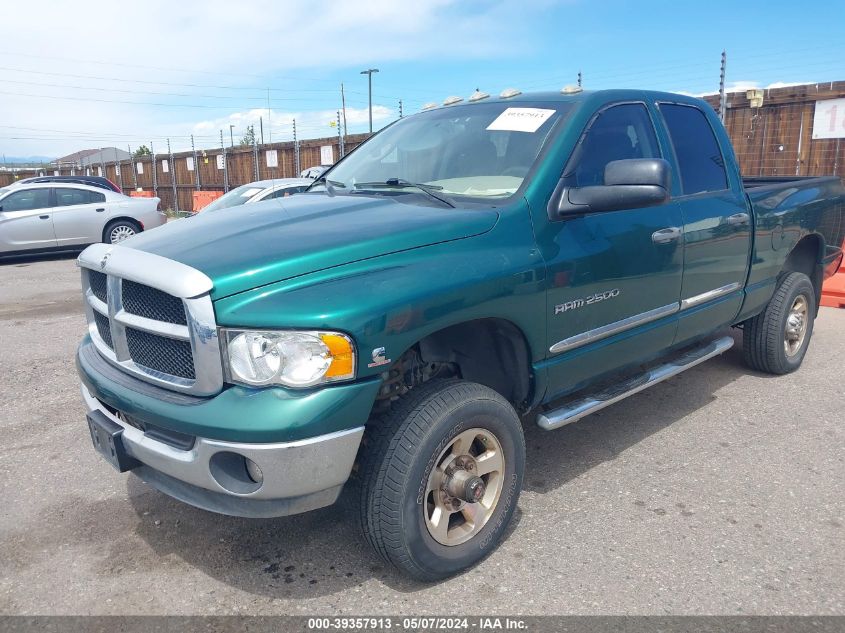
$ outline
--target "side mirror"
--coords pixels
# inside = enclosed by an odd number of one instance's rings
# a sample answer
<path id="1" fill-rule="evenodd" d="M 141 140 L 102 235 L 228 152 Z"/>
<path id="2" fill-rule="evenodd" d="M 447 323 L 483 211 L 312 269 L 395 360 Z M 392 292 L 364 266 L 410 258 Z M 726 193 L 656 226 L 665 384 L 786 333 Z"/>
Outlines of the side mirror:
<path id="1" fill-rule="evenodd" d="M 605 168 L 603 185 L 574 188 L 560 187 L 559 200 L 556 211 L 558 216 L 589 213 L 656 206 L 669 201 L 671 186 L 671 168 L 668 162 L 662 159 L 626 159 L 609 162 Z"/>

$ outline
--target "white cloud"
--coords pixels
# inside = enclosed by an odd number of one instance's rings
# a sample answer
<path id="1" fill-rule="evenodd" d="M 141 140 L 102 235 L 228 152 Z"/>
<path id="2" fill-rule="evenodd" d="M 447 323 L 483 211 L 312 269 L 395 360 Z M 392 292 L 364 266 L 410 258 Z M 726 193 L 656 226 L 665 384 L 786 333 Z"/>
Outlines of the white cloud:
<path id="1" fill-rule="evenodd" d="M 759 82 L 742 80 L 727 83 L 725 87 L 726 93 L 733 93 L 744 92 L 755 89 L 762 89 L 767 90 L 809 84 L 815 82 L 774 82 L 762 87 Z M 710 91 L 702 93 L 692 93 L 681 91 L 675 91 L 681 94 L 685 94 L 689 96 L 700 97 L 715 95 L 719 91 Z"/>
<path id="2" fill-rule="evenodd" d="M 253 109 L 248 111 L 234 112 L 226 116 L 202 121 L 193 126 L 190 133 L 204 139 L 217 135 L 223 130 L 225 143 L 229 143 L 229 124 L 234 125 L 233 133 L 236 139 L 242 137 L 248 126 L 253 125 L 257 135 L 263 122 L 265 134 L 265 141 L 269 141 L 272 133 L 272 141 L 287 141 L 292 139 L 292 123 L 295 119 L 299 138 L 329 137 L 337 134 L 337 128 L 330 124 L 337 121 L 337 110 L 291 111 L 272 110 L 268 113 L 267 109 Z M 365 132 L 368 127 L 369 116 L 367 108 L 346 108 L 346 120 L 349 133 Z M 397 115 L 396 111 L 386 106 L 373 104 L 374 129 L 380 127 L 394 119 Z"/>
<path id="3" fill-rule="evenodd" d="M 362 82 L 358 69 L 398 61 L 501 57 L 532 46 L 531 22 L 525 18 L 526 4 L 542 7 L 551 0 L 506 1 L 417 0 L 413 2 L 326 0 L 319 3 L 284 0 L 177 2 L 170 0 L 147 0 L 122 7 L 103 0 L 90 0 L 81 13 L 77 4 L 53 0 L 39 9 L 35 20 L 30 6 L 13 3 L 4 14 L 4 24 L 25 24 L 26 28 L 6 28 L 0 47 L 0 124 L 0 148 L 7 153 L 63 154 L 86 146 L 135 144 L 145 139 L 186 133 L 200 121 L 246 120 L 250 111 L 262 106 L 261 89 L 268 84 L 291 93 L 273 92 L 274 105 L 295 98 L 297 119 L 315 125 L 337 101 L 337 82 L 323 73 L 344 68 Z M 363 123 L 361 109 L 347 110 L 350 127 Z M 374 109 L 374 120 L 385 121 L 392 116 L 383 105 Z M 258 92 L 231 91 L 219 86 L 254 86 Z M 141 105 L 137 102 L 192 104 L 200 107 Z M 188 97 L 157 95 L 153 92 L 193 95 Z M 69 139 L 76 130 L 90 133 Z"/>

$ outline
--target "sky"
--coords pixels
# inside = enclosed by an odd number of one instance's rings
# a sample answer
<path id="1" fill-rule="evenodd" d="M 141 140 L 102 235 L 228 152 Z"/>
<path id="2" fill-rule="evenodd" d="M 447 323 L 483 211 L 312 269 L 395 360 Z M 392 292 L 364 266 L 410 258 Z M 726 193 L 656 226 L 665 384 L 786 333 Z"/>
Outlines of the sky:
<path id="1" fill-rule="evenodd" d="M 20 1 L 5 9 L 0 44 L 0 153 L 7 157 L 58 156 L 93 147 L 153 145 L 155 152 L 189 149 L 192 134 L 198 148 L 220 147 L 222 129 L 225 143 L 238 142 L 250 124 L 264 127 L 264 141 L 292 140 L 295 118 L 299 139 L 337 135 L 331 124 L 341 106 L 340 85 L 344 85 L 348 133 L 368 130 L 367 68 L 380 69 L 373 77 L 373 123 L 376 130 L 398 117 L 400 99 L 405 116 L 452 95 L 467 97 L 477 88 L 493 95 L 510 86 L 524 91 L 557 89 L 576 82 L 580 70 L 585 88 L 637 87 L 700 94 L 718 92 L 720 52 L 727 50 L 727 89 L 845 80 L 845 1 L 819 0 L 800 6 L 785 0 L 726 2 L 586 0 L 418 0 L 394 3 L 386 0 L 301 2 L 285 0 L 196 1 L 139 0 L 126 4 L 93 0 L 83 4 L 61 1 L 39 2 L 37 10 Z"/>

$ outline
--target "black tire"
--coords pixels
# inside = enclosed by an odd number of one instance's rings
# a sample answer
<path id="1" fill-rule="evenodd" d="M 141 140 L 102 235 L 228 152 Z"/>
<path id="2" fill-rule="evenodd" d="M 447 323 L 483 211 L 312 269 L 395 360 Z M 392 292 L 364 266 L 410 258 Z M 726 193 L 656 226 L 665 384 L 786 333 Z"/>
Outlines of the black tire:
<path id="1" fill-rule="evenodd" d="M 432 581 L 450 576 L 477 563 L 497 546 L 513 515 L 522 485 L 525 457 L 525 444 L 520 420 L 512 406 L 499 394 L 482 385 L 457 380 L 431 382 L 418 387 L 398 402 L 388 414 L 373 420 L 367 429 L 359 456 L 358 467 L 351 480 L 351 500 L 355 504 L 361 528 L 366 539 L 383 559 L 417 580 Z M 445 545 L 435 540 L 429 532 L 426 522 L 428 480 L 438 458 L 458 435 L 478 428 L 491 432 L 502 450 L 504 464 L 498 500 L 478 532 L 461 544 Z"/>
<path id="2" fill-rule="evenodd" d="M 746 363 L 752 368 L 763 372 L 780 375 L 792 372 L 799 368 L 805 356 L 812 335 L 816 309 L 815 290 L 809 278 L 804 273 L 792 272 L 782 278 L 773 296 L 764 311 L 744 323 L 743 336 L 743 353 Z M 806 303 L 806 327 L 800 346 L 791 354 L 787 353 L 785 342 L 787 325 L 791 310 L 800 296 Z"/>
<path id="3" fill-rule="evenodd" d="M 119 219 L 111 222 L 107 224 L 103 232 L 103 242 L 109 244 L 115 244 L 125 239 L 141 232 L 141 227 L 138 223 L 131 220 Z M 121 233 L 126 236 L 121 239 L 114 239 L 117 233 Z"/>

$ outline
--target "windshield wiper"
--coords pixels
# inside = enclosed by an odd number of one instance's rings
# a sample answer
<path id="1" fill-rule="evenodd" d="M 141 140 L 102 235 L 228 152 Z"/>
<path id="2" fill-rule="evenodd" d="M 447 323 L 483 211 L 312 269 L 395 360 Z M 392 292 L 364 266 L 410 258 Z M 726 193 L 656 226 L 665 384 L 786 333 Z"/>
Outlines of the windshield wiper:
<path id="1" fill-rule="evenodd" d="M 387 188 L 413 188 L 421 191 L 430 197 L 454 208 L 455 206 L 450 200 L 434 192 L 444 189 L 443 187 L 421 183 L 415 183 L 399 178 L 391 178 L 381 182 L 374 182 L 356 183 L 353 189 L 376 188 L 384 187 Z"/>

